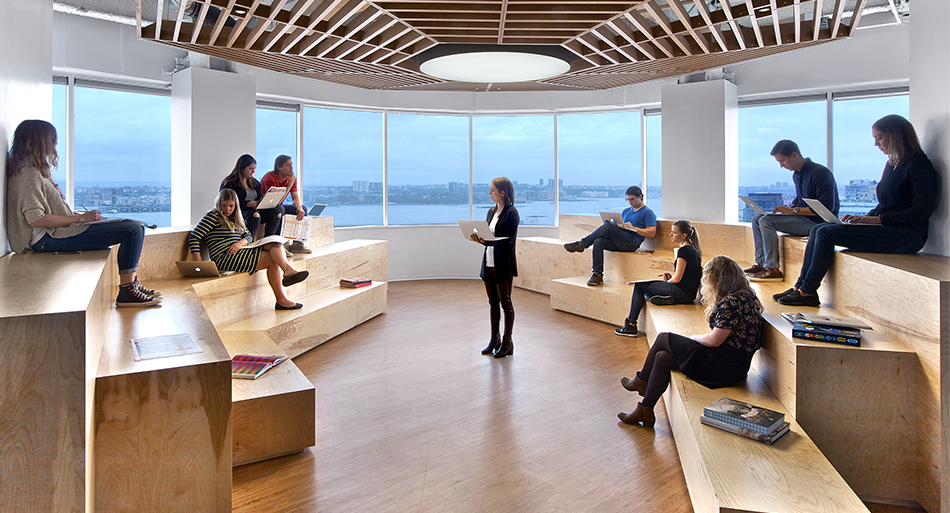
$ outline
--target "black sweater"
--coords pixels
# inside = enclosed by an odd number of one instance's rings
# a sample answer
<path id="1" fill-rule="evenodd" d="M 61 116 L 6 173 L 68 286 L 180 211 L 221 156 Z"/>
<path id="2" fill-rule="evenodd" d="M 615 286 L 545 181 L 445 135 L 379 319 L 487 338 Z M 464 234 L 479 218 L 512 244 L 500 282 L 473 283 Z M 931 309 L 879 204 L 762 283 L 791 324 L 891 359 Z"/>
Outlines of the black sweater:
<path id="1" fill-rule="evenodd" d="M 882 224 L 915 230 L 926 240 L 929 229 L 929 220 L 935 209 L 939 185 L 939 178 L 930 160 L 923 153 L 919 153 L 898 166 L 888 163 L 885 168 L 881 179 L 876 188 L 878 205 L 866 215 L 880 217 Z"/>
<path id="2" fill-rule="evenodd" d="M 485 241 L 485 246 L 491 246 L 494 256 L 495 282 L 502 282 L 513 278 L 518 275 L 516 258 L 515 253 L 517 232 L 520 224 L 520 214 L 514 206 L 508 206 L 501 213 L 493 234 L 497 237 L 507 237 L 506 239 L 493 241 Z M 498 205 L 489 209 L 486 220 L 490 224 Z M 484 278 L 486 256 L 483 255 L 480 277 Z"/>
<path id="3" fill-rule="evenodd" d="M 219 189 L 229 188 L 235 191 L 243 216 L 246 217 L 249 209 L 247 205 L 247 190 L 241 185 L 240 181 L 230 181 L 222 183 Z M 251 176 L 248 180 L 250 186 L 257 191 L 257 197 L 255 201 L 260 201 L 263 195 L 261 193 L 261 184 Z"/>

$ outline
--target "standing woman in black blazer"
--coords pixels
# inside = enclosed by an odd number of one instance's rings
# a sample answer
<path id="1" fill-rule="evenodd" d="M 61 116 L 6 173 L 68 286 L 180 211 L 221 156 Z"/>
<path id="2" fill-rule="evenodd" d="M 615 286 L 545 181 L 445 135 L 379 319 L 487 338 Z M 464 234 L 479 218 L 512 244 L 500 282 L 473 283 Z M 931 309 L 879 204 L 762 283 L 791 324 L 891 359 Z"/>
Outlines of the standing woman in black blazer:
<path id="1" fill-rule="evenodd" d="M 486 246 L 483 257 L 480 275 L 484 282 L 490 305 L 491 339 L 488 346 L 480 352 L 484 355 L 493 354 L 495 358 L 503 358 L 513 354 L 512 330 L 514 322 L 514 310 L 511 299 L 513 277 L 517 276 L 517 266 L 515 252 L 515 246 L 520 217 L 518 211 L 514 206 L 514 194 L 512 182 L 507 177 L 499 177 L 491 181 L 490 195 L 496 205 L 489 210 L 486 219 L 495 237 L 507 237 L 502 240 L 486 241 L 473 234 L 470 239 Z M 503 335 L 500 336 L 500 326 L 501 310 L 504 310 L 505 323 Z"/>

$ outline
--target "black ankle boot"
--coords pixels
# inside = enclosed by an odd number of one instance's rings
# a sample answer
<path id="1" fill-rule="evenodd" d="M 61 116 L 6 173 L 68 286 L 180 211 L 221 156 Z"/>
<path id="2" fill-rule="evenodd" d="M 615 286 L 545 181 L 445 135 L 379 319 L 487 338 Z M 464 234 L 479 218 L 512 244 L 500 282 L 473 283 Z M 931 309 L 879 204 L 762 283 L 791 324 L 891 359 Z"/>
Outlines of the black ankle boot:
<path id="1" fill-rule="evenodd" d="M 511 339 L 506 340 L 502 341 L 501 345 L 494 354 L 494 358 L 503 358 L 510 355 L 513 355 L 513 343 Z"/>
<path id="2" fill-rule="evenodd" d="M 501 345 L 500 337 L 497 335 L 493 335 L 487 347 L 481 351 L 481 355 L 488 355 L 494 353 L 497 348 Z"/>

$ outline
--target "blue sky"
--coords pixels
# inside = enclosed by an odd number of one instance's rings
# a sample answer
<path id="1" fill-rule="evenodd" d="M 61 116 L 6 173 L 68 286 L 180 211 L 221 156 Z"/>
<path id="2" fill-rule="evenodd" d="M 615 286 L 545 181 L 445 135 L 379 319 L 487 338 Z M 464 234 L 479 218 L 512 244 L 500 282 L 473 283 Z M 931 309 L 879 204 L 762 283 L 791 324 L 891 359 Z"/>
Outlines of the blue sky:
<path id="1" fill-rule="evenodd" d="M 170 97 L 75 87 L 76 182 L 161 182 L 170 180 Z M 305 107 L 303 111 L 304 179 L 310 185 L 349 185 L 354 180 L 382 181 L 383 153 L 383 113 Z M 559 116 L 560 176 L 565 185 L 624 185 L 640 183 L 640 115 L 639 111 L 592 114 L 568 114 Z M 468 180 L 468 117 L 390 113 L 389 118 L 389 149 L 390 183 L 394 185 L 420 185 Z M 826 104 L 822 101 L 739 109 L 739 185 L 765 185 L 778 181 L 790 181 L 791 173 L 780 168 L 769 152 L 776 141 L 785 137 L 799 142 L 803 155 L 827 166 Z M 554 176 L 554 117 L 550 115 L 531 116 L 477 116 L 473 118 L 474 182 L 479 183 L 504 174 L 515 181 L 537 184 L 540 177 L 546 181 Z M 887 157 L 874 147 L 869 128 L 875 119 L 892 112 L 908 116 L 908 96 L 834 102 L 835 175 L 841 186 L 853 179 L 879 179 Z M 296 113 L 258 110 L 258 148 L 253 148 L 259 161 L 258 177 L 271 168 L 276 154 L 295 154 Z M 659 117 L 650 117 L 648 157 L 651 169 L 659 165 Z M 54 86 L 54 123 L 61 133 L 65 124 L 65 86 Z M 231 168 L 206 171 L 216 178 L 229 172 Z M 56 176 L 62 182 L 65 173 L 61 169 Z"/>

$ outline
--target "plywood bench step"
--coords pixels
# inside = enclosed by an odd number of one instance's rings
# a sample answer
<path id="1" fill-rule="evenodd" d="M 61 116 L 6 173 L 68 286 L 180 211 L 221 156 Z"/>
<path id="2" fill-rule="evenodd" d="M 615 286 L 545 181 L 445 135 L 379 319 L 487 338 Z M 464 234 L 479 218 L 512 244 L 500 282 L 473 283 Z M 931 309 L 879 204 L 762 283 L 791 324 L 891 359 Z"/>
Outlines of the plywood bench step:
<path id="1" fill-rule="evenodd" d="M 573 277 L 551 280 L 550 290 L 551 308 L 571 313 L 610 324 L 622 325 L 629 312 L 633 286 L 614 283 L 606 283 L 600 286 L 593 287 L 587 285 L 588 276 L 577 276 Z"/>
<path id="2" fill-rule="evenodd" d="M 258 309 L 218 325 L 219 331 L 260 331 L 276 342 L 278 346 L 290 356 L 295 357 L 325 342 L 335 336 L 383 312 L 386 306 L 388 283 L 375 281 L 372 285 L 354 289 L 331 287 L 294 299 L 304 305 L 302 309 L 277 311 L 272 306 Z"/>
<path id="3" fill-rule="evenodd" d="M 315 444 L 315 388 L 306 376 L 288 359 L 256 380 L 232 379 L 232 464 L 236 466 L 300 451 Z M 263 332 L 251 331 L 222 331 L 221 338 L 231 357 L 240 354 L 287 354 Z"/>
<path id="4" fill-rule="evenodd" d="M 746 381 L 737 386 L 712 390 L 695 382 L 678 372 L 672 374 L 670 388 L 663 395 L 694 510 L 698 513 L 734 511 L 753 512 L 868 512 L 862 502 L 795 419 L 755 372 L 751 370 Z M 791 425 L 789 433 L 770 446 L 701 424 L 699 418 L 705 406 L 724 396 L 786 413 L 786 419 Z M 687 335 L 709 332 L 702 305 L 653 306 L 648 304 L 645 309 L 648 340 L 653 342 L 658 332 L 672 332 Z"/>

